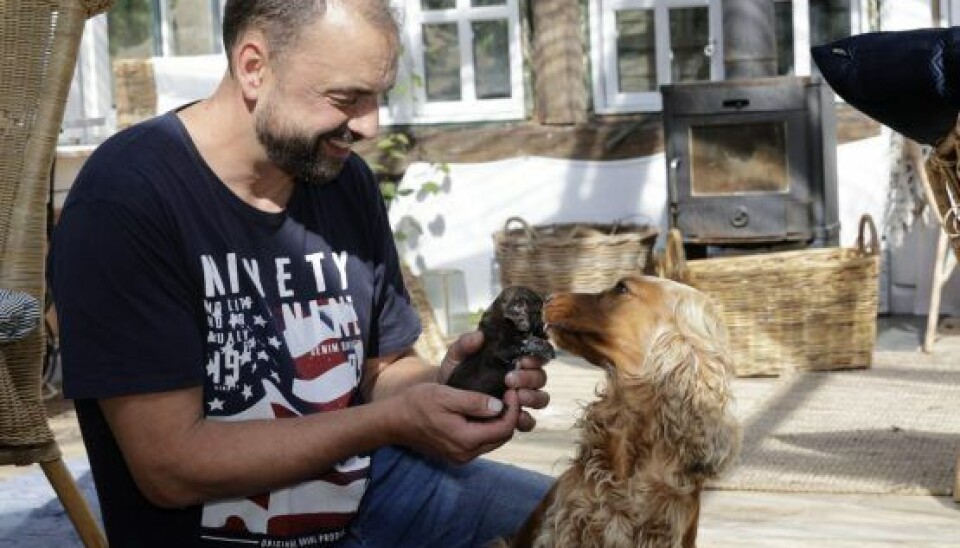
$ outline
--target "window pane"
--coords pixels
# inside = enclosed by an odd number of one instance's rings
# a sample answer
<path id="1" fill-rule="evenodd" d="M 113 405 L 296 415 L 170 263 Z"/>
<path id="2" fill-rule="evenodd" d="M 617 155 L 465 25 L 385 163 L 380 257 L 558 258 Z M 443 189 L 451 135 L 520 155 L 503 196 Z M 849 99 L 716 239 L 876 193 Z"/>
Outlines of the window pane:
<path id="1" fill-rule="evenodd" d="M 109 50 L 112 58 L 146 58 L 157 55 L 159 51 L 157 37 L 154 33 L 157 15 L 154 9 L 154 2 L 150 0 L 117 0 L 112 8 L 107 12 L 108 22 Z"/>
<path id="2" fill-rule="evenodd" d="M 460 59 L 458 28 L 456 23 L 423 25 L 424 58 L 425 70 L 425 87 L 427 101 L 454 101 L 461 100 Z"/>
<path id="3" fill-rule="evenodd" d="M 791 0 L 781 0 L 774 3 L 775 13 L 775 28 L 777 75 L 789 75 L 794 73 L 794 43 L 792 9 L 793 8 Z"/>
<path id="4" fill-rule="evenodd" d="M 851 32 L 851 19 L 850 0 L 809 0 L 810 29 L 810 45 L 815 46 L 849 36 Z"/>
<path id="5" fill-rule="evenodd" d="M 618 85 L 620 92 L 642 92 L 655 90 L 657 83 L 654 24 L 654 10 L 623 10 L 616 12 Z"/>
<path id="6" fill-rule="evenodd" d="M 474 52 L 476 94 L 478 99 L 509 98 L 511 94 L 508 24 L 506 20 L 492 20 L 472 23 L 474 42 L 473 46 Z"/>
<path id="7" fill-rule="evenodd" d="M 214 19 L 215 9 L 213 5 L 217 0 L 170 0 L 170 22 L 172 51 L 172 55 L 194 55 L 215 53 L 220 50 L 217 45 L 219 41 L 219 26 Z"/>
<path id="8" fill-rule="evenodd" d="M 456 7 L 456 0 L 421 0 L 421 6 L 423 10 L 434 10 L 451 9 Z"/>
<path id="9" fill-rule="evenodd" d="M 692 8 L 677 8 L 669 10 L 669 20 L 672 82 L 676 83 L 692 81 L 709 80 L 710 74 L 710 58 L 707 54 L 710 45 L 709 24 L 709 12 L 707 7 L 694 7 Z"/>
<path id="10" fill-rule="evenodd" d="M 471 0 L 471 6 L 475 7 L 492 6 L 499 6 L 506 5 L 506 0 Z"/>

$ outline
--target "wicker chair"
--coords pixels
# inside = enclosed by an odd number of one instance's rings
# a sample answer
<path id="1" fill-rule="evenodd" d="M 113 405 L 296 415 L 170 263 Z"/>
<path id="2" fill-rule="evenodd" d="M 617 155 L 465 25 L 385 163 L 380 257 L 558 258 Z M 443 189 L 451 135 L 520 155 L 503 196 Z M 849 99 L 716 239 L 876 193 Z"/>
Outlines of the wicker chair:
<path id="1" fill-rule="evenodd" d="M 51 166 L 82 33 L 86 19 L 107 9 L 112 0 L 17 0 L 0 3 L 0 48 L 4 52 L 0 59 L 0 288 L 26 294 L 43 303 L 45 290 L 44 267 L 46 247 L 46 228 Z M 43 329 L 33 329 L 22 339 L 0 346 L 0 464 L 26 465 L 39 463 L 58 496 L 85 546 L 106 546 L 106 541 L 86 502 L 65 466 L 49 425 L 41 398 L 41 374 L 45 347 Z"/>

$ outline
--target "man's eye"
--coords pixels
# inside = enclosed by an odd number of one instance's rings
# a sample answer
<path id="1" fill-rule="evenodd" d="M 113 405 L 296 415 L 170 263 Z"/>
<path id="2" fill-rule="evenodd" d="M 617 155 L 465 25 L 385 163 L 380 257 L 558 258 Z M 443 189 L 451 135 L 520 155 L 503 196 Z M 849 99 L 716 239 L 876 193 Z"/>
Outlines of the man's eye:
<path id="1" fill-rule="evenodd" d="M 340 106 L 353 106 L 357 104 L 359 100 L 359 95 L 353 94 L 348 95 L 335 95 L 330 97 L 331 101 Z"/>

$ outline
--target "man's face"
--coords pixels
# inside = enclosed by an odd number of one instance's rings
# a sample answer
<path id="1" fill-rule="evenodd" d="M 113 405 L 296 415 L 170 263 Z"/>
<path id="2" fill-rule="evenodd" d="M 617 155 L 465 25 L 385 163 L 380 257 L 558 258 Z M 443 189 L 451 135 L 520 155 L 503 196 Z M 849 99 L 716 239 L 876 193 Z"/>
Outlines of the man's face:
<path id="1" fill-rule="evenodd" d="M 255 129 L 258 140 L 265 150 L 270 161 L 294 180 L 309 184 L 320 185 L 334 180 L 339 174 L 350 152 L 349 146 L 355 139 L 353 133 L 345 124 L 330 131 L 316 130 L 311 131 L 284 117 L 275 106 L 272 100 L 268 100 L 255 112 Z M 336 154 L 329 151 L 334 146 L 338 147 L 344 154 Z"/>
<path id="2" fill-rule="evenodd" d="M 258 100 L 254 113 L 256 135 L 271 162 L 293 179 L 310 184 L 323 184 L 336 179 L 350 154 L 353 142 L 374 137 L 378 128 L 378 96 L 392 85 L 395 75 L 396 48 L 372 26 L 341 8 L 332 7 L 320 21 L 311 25 L 283 57 L 272 65 L 273 82 L 269 92 Z"/>

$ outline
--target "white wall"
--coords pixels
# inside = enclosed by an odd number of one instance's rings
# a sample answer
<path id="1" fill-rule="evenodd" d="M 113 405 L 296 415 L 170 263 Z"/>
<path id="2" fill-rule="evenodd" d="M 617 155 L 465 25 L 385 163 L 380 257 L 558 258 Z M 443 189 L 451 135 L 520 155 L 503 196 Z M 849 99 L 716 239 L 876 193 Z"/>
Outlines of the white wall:
<path id="1" fill-rule="evenodd" d="M 933 26 L 931 0 L 896 0 L 881 2 L 881 30 L 890 31 L 915 29 Z"/>
<path id="2" fill-rule="evenodd" d="M 486 163 L 449 165 L 449 177 L 425 164 L 415 164 L 408 170 L 403 186 L 416 189 L 421 181 L 444 181 L 442 193 L 435 195 L 412 194 L 398 199 L 389 212 L 395 229 L 408 230 L 413 219 L 424 229 L 421 235 L 400 242 L 400 252 L 417 273 L 427 269 L 456 269 L 464 271 L 470 310 L 486 307 L 499 290 L 495 269 L 493 235 L 510 216 L 520 216 L 533 225 L 569 222 L 591 222 L 610 223 L 618 219 L 645 220 L 666 231 L 666 170 L 662 154 L 632 160 L 595 162 L 525 157 Z M 890 189 L 889 130 L 879 136 L 841 145 L 838 149 L 838 189 L 842 247 L 854 246 L 860 216 L 868 212 L 882 232 Z M 891 273 L 885 272 L 881 313 L 925 314 L 930 284 L 935 233 L 925 235 L 920 229 L 911 232 L 894 257 L 903 264 L 896 268 L 897 299 L 889 299 Z M 958 274 L 945 289 L 940 312 L 951 314 L 960 312 L 960 283 Z"/>
<path id="3" fill-rule="evenodd" d="M 400 251 L 414 270 L 453 268 L 464 271 L 470 310 L 486 307 L 499 291 L 494 261 L 493 233 L 501 229 L 510 217 L 519 216 L 531 225 L 570 222 L 611 223 L 615 221 L 661 225 L 665 223 L 664 206 L 667 200 L 664 156 L 660 154 L 635 160 L 591 162 L 532 157 L 522 157 L 479 164 L 451 164 L 448 177 L 425 164 L 413 164 L 407 171 L 403 186 L 416 189 L 422 181 L 444 181 L 443 191 L 436 195 L 413 194 L 399 199 L 391 208 L 390 215 L 395 228 L 410 233 L 409 220 L 415 220 L 422 228 L 423 234 L 401 242 Z"/>

